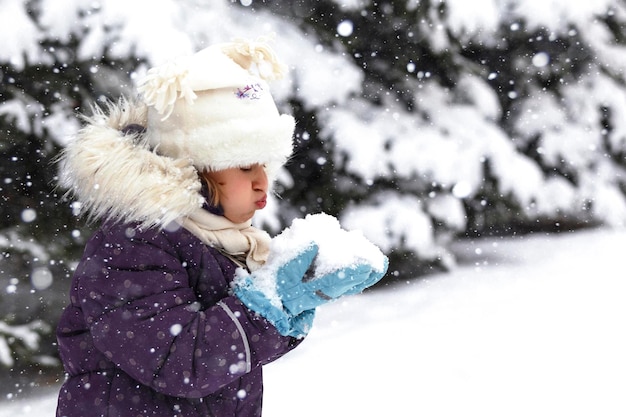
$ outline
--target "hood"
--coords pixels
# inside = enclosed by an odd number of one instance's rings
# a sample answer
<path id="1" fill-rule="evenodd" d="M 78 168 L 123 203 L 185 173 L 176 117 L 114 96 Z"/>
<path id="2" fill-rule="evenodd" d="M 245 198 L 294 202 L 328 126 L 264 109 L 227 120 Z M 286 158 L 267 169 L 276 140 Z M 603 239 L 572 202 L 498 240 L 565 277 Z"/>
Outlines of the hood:
<path id="1" fill-rule="evenodd" d="M 147 106 L 139 102 L 122 99 L 115 103 L 108 103 L 104 108 L 94 108 L 92 116 L 84 117 L 85 125 L 60 154 L 60 184 L 81 203 L 81 210 L 91 220 L 138 222 L 147 227 L 164 227 L 177 219 L 186 217 L 204 204 L 205 200 L 201 193 L 201 181 L 197 171 L 190 160 L 184 158 L 176 159 L 158 154 L 150 148 L 141 131 L 126 128 L 131 125 L 147 126 Z"/>

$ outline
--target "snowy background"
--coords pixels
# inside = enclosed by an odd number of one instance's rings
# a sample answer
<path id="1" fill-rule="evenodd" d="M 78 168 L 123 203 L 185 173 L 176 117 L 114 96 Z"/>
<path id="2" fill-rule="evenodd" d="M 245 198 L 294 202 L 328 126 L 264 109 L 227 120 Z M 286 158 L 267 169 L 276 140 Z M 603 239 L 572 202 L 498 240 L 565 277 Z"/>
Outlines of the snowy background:
<path id="1" fill-rule="evenodd" d="M 278 361 L 265 367 L 265 415 L 274 417 L 407 416 L 478 416 L 485 417 L 626 416 L 626 335 L 624 331 L 626 281 L 623 272 L 622 257 L 626 242 L 626 231 L 596 230 L 584 232 L 460 242 L 453 246 L 462 263 L 454 273 L 433 275 L 423 280 L 409 279 L 356 296 L 352 296 L 320 308 L 312 332 L 300 347 Z M 57 386 L 42 387 L 33 397 L 15 394 L 0 404 L 0 417 L 54 417 Z"/>
<path id="2" fill-rule="evenodd" d="M 46 138 L 50 145 L 63 146 L 79 126 L 75 110 L 86 111 L 93 99 L 116 98 L 120 94 L 131 94 L 134 83 L 152 64 L 235 38 L 273 37 L 273 46 L 290 69 L 286 78 L 272 87 L 280 107 L 298 118 L 297 148 L 291 165 L 281 175 L 278 189 L 283 197 L 258 216 L 258 223 L 276 233 L 295 217 L 320 210 L 339 217 L 346 227 L 363 229 L 368 238 L 388 252 L 411 253 L 416 261 L 436 263 L 448 268 L 453 263 L 446 244 L 459 233 L 486 234 L 535 227 L 568 228 L 601 224 L 622 227 L 626 218 L 625 176 L 626 126 L 625 34 L 617 30 L 626 24 L 626 4 L 616 0 L 579 1 L 555 0 L 408 1 L 397 4 L 359 0 L 294 1 L 289 3 L 244 1 L 150 0 L 93 2 L 86 0 L 64 2 L 12 0 L 0 3 L 0 36 L 7 46 L 0 51 L 0 61 L 9 65 L 0 113 L 14 130 Z M 46 211 L 28 199 L 15 215 L 23 228 L 45 225 Z M 78 245 L 86 238 L 72 225 L 60 225 L 56 236 Z M 19 175 L 7 170 L 8 187 L 28 188 L 35 171 Z M 7 161 L 10 166 L 24 161 L 18 155 Z M 42 76 L 40 92 L 31 77 Z"/>
<path id="3" fill-rule="evenodd" d="M 359 0 L 281 1 L 229 0 L 68 0 L 0 0 L 0 193 L 0 384 L 4 401 L 0 416 L 52 416 L 54 397 L 59 372 L 52 330 L 65 301 L 72 267 L 91 231 L 77 215 L 79 206 L 59 198 L 52 159 L 80 125 L 75 112 L 87 111 L 90 102 L 129 93 L 139 75 L 167 58 L 237 37 L 252 38 L 274 34 L 273 46 L 290 68 L 289 77 L 272 87 L 280 108 L 297 117 L 296 154 L 276 186 L 282 197 L 273 199 L 256 221 L 274 234 L 296 217 L 323 211 L 338 217 L 345 228 L 360 230 L 391 257 L 390 274 L 380 288 L 322 309 L 310 338 L 302 348 L 267 369 L 266 415 L 322 415 L 626 415 L 624 357 L 621 261 L 626 213 L 626 5 L 622 0 L 408 0 L 401 2 Z M 311 401 L 310 391 L 323 396 L 324 401 Z"/>

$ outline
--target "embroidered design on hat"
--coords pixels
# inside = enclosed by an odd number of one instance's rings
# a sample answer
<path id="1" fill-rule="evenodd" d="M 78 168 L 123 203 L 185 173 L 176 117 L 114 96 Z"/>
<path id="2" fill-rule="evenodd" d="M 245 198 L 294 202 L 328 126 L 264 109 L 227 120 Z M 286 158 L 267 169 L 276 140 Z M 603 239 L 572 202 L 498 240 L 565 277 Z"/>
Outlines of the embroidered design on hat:
<path id="1" fill-rule="evenodd" d="M 253 100 L 260 99 L 263 92 L 262 86 L 258 82 L 253 84 L 249 84 L 242 88 L 238 88 L 235 93 L 236 97 L 240 99 L 248 99 Z"/>

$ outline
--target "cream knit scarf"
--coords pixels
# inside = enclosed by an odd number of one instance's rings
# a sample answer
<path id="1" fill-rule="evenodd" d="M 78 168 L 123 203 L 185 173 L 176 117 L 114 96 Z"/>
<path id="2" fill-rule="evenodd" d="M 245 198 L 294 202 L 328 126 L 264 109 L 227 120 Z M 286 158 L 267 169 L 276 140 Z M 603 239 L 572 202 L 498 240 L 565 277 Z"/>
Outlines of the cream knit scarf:
<path id="1" fill-rule="evenodd" d="M 193 234 L 206 244 L 221 250 L 235 259 L 245 257 L 246 266 L 250 271 L 254 271 L 264 264 L 268 257 L 271 238 L 266 232 L 251 226 L 251 221 L 237 224 L 230 221 L 224 217 L 213 214 L 203 209 L 199 209 L 180 221 L 182 226 Z"/>

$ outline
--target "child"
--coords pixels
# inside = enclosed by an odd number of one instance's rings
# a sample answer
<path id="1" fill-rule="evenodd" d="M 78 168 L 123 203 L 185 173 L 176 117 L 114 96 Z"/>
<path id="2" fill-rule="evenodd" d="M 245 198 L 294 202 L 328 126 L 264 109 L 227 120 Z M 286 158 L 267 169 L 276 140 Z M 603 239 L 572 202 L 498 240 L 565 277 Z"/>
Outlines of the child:
<path id="1" fill-rule="evenodd" d="M 60 156 L 66 183 L 92 218 L 103 223 L 89 241 L 74 274 L 69 303 L 59 323 L 57 333 L 61 357 L 68 376 L 59 394 L 57 416 L 75 417 L 120 416 L 261 416 L 263 367 L 298 346 L 311 327 L 316 306 L 342 295 L 356 293 L 380 280 L 386 270 L 363 263 L 345 266 L 314 280 L 304 279 L 319 250 L 315 241 L 270 272 L 266 262 L 273 252 L 270 235 L 250 225 L 254 212 L 265 207 L 272 182 L 292 151 L 293 117 L 278 113 L 265 81 L 282 75 L 274 53 L 262 43 L 236 42 L 216 45 L 150 70 L 139 88 L 140 100 L 121 100 L 103 110 L 98 109 Z M 255 287 L 255 275 L 273 275 L 278 303 Z"/>

